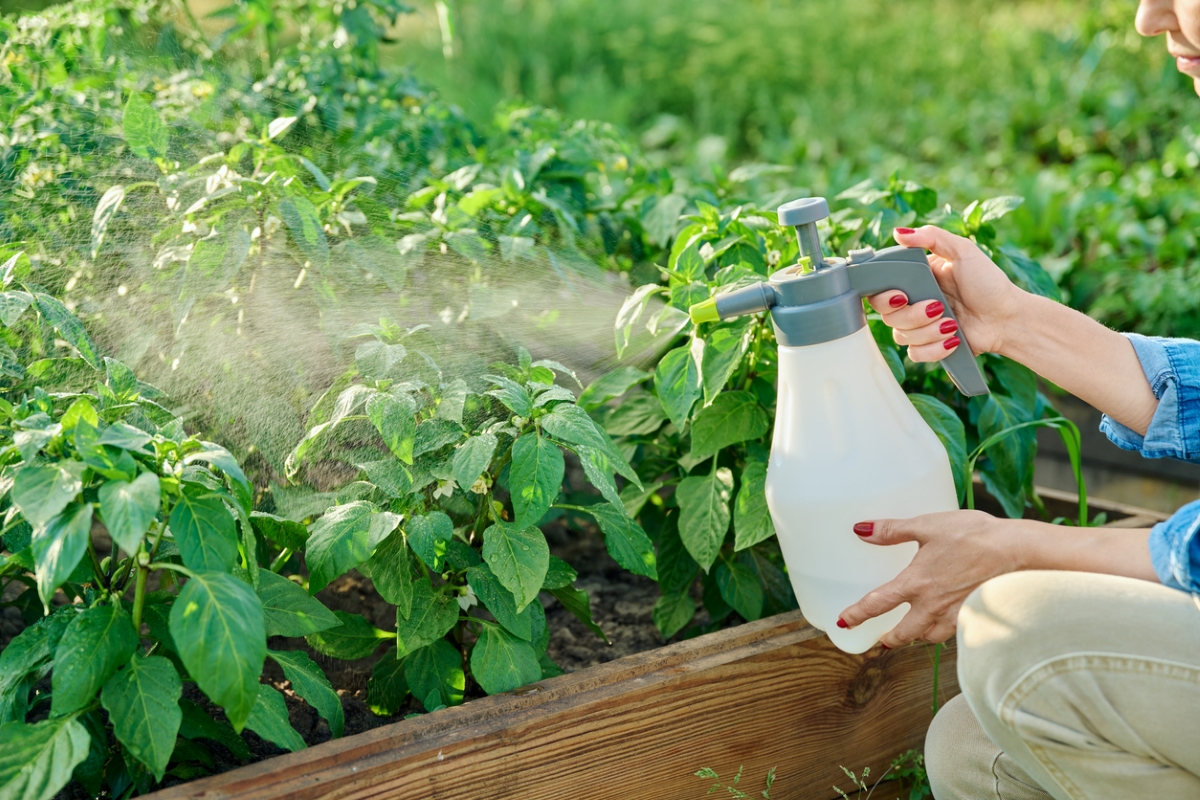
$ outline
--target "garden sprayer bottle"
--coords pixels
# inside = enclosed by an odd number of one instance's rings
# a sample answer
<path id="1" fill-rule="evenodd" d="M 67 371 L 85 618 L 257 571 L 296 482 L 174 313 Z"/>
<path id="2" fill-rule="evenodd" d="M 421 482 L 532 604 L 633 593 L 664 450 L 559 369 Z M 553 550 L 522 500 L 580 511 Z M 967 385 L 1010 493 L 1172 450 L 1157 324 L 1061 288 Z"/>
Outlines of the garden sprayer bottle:
<path id="1" fill-rule="evenodd" d="M 766 498 L 793 587 L 806 619 L 847 653 L 863 653 L 899 622 L 909 607 L 907 603 L 850 631 L 836 626 L 840 612 L 900 573 L 918 551 L 915 542 L 881 547 L 860 540 L 853 531 L 854 523 L 880 518 L 903 518 L 959 508 L 948 455 L 937 436 L 911 404 L 883 358 L 867 326 L 861 298 L 889 290 L 903 290 L 911 303 L 935 299 L 945 304 L 945 317 L 954 318 L 921 248 L 892 247 L 877 252 L 870 248 L 849 251 L 847 259 L 823 257 L 816 223 L 830 214 L 824 198 L 805 198 L 780 207 L 779 223 L 796 227 L 801 257 L 799 264 L 776 271 L 769 280 L 723 294 L 690 308 L 691 318 L 699 324 L 770 309 L 778 346 L 778 389 L 775 427 L 766 482 Z M 960 347 L 941 363 L 964 395 L 986 394 L 989 388 L 960 330 Z"/>

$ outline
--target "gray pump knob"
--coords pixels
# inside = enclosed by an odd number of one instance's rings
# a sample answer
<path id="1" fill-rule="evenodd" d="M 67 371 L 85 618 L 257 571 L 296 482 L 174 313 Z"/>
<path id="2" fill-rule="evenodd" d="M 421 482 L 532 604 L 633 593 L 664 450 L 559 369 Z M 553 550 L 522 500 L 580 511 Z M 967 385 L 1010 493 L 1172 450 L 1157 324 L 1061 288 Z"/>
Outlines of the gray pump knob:
<path id="1" fill-rule="evenodd" d="M 780 206 L 778 210 L 779 224 L 786 226 L 796 226 L 813 223 L 828 217 L 830 213 L 826 199 L 821 197 L 813 197 L 796 200 Z"/>

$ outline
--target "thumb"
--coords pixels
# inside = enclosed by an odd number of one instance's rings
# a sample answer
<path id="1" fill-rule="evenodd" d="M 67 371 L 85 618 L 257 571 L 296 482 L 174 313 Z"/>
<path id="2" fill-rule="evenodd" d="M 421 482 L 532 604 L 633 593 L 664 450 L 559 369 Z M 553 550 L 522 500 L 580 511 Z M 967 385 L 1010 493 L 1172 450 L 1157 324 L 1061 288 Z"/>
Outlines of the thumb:
<path id="1" fill-rule="evenodd" d="M 853 527 L 854 532 L 862 541 L 877 545 L 891 545 L 906 542 L 921 542 L 917 527 L 908 524 L 910 520 L 883 519 L 856 523 Z"/>
<path id="2" fill-rule="evenodd" d="M 898 243 L 905 246 L 923 248 L 949 261 L 955 261 L 963 251 L 964 245 L 972 245 L 969 240 L 932 225 L 927 225 L 916 229 L 902 228 L 895 229 L 893 236 Z"/>

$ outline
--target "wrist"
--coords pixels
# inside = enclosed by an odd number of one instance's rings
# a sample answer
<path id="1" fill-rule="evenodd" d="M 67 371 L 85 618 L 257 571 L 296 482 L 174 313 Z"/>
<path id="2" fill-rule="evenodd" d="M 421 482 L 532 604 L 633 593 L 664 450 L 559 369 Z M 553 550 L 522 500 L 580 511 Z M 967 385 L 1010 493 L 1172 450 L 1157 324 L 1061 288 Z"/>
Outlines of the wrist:
<path id="1" fill-rule="evenodd" d="M 1011 291 L 998 305 L 998 311 L 996 315 L 996 345 L 993 352 L 997 354 L 1023 363 L 1023 355 L 1039 337 L 1037 330 L 1040 322 L 1047 313 L 1053 313 L 1046 305 L 1061 307 L 1056 303 L 1025 291 L 1011 284 Z"/>

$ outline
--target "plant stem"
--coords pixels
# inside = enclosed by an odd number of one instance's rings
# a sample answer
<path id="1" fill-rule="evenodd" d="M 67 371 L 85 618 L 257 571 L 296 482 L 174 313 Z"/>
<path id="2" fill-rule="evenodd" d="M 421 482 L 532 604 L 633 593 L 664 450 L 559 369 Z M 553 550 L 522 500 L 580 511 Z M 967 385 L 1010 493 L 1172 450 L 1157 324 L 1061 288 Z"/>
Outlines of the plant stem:
<path id="1" fill-rule="evenodd" d="M 140 639 L 141 626 L 144 604 L 146 585 L 149 568 L 139 563 L 137 567 L 135 590 L 135 595 L 133 603 L 132 618 L 134 628 Z M 144 545 L 141 545 L 134 559 L 139 559 L 144 552 Z M 146 558 L 147 564 L 150 560 Z"/>
<path id="2" fill-rule="evenodd" d="M 270 571 L 274 573 L 278 573 L 290 558 L 294 551 L 290 548 L 285 547 L 272 563 L 270 566 Z"/>
<path id="3" fill-rule="evenodd" d="M 938 714 L 939 707 L 938 700 L 939 678 L 940 656 L 943 646 L 940 642 L 934 646 L 933 667 L 933 689 L 932 710 L 934 715 Z"/>
<path id="4" fill-rule="evenodd" d="M 94 542 L 89 533 L 87 545 L 88 552 L 92 565 L 97 585 L 107 589 L 108 587 L 105 582 L 105 574 L 95 549 Z"/>

